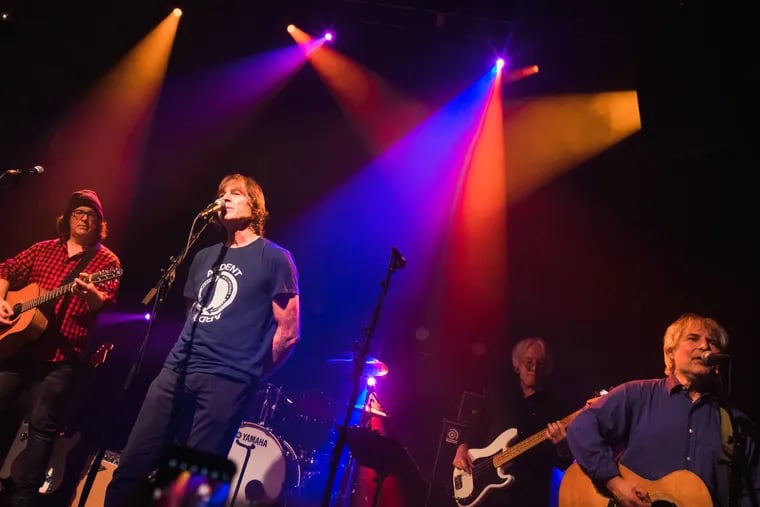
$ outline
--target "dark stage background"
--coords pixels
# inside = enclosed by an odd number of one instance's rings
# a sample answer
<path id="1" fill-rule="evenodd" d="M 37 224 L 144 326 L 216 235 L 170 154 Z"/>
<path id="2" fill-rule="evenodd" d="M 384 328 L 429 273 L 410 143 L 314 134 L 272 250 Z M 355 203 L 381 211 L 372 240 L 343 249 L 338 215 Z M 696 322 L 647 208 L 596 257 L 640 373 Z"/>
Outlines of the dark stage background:
<path id="1" fill-rule="evenodd" d="M 430 317 L 423 302 L 402 304 L 403 278 L 416 268 L 413 252 L 405 252 L 409 265 L 394 276 L 370 350 L 391 368 L 378 390 L 389 415 L 387 432 L 406 446 L 425 475 L 432 470 L 442 418 L 456 418 L 462 392 L 482 390 L 487 372 L 510 367 L 506 351 L 516 339 L 537 334 L 550 340 L 558 359 L 553 380 L 570 402 L 580 406 L 594 391 L 632 379 L 662 375 L 661 339 L 667 325 L 684 311 L 713 315 L 731 334 L 733 402 L 757 418 L 760 408 L 755 400 L 757 267 L 755 167 L 757 62 L 745 59 L 753 35 L 740 8 L 699 1 L 590 2 L 521 1 L 487 2 L 388 2 L 316 1 L 305 4 L 224 0 L 187 2 L 169 64 L 167 79 L 292 43 L 284 28 L 290 21 L 315 34 L 330 25 L 336 32 L 335 48 L 432 107 L 440 107 L 457 87 L 483 73 L 495 49 L 518 47 L 523 61 L 541 65 L 541 74 L 507 87 L 505 98 L 637 89 L 643 130 L 508 206 L 507 328 L 478 355 L 473 353 L 482 337 L 461 336 L 461 350 L 442 350 L 436 335 L 421 341 L 418 331 Z M 284 243 L 288 227 L 373 159 L 308 63 L 270 99 L 250 114 L 238 133 L 200 158 L 187 158 L 179 146 L 168 150 L 149 134 L 132 210 L 108 245 L 119 252 L 126 270 L 116 314 L 149 311 L 140 303 L 172 256 L 181 251 L 194 214 L 213 199 L 219 177 L 234 170 L 253 174 L 263 185 L 271 215 L 267 236 Z M 47 142 L 48 127 L 172 8 L 168 3 L 140 1 L 118 4 L 0 0 L 13 17 L 0 25 L 0 169 L 35 165 Z M 271 379 L 304 404 L 295 408 L 339 418 L 345 409 L 350 369 L 324 362 L 350 349 L 372 317 L 394 236 L 387 237 L 387 249 L 365 257 L 351 258 L 352 236 L 364 233 L 349 227 L 331 240 L 340 259 L 353 259 L 350 268 L 332 262 L 316 267 L 309 246 L 324 231 L 306 230 L 293 250 L 302 272 L 303 340 L 291 361 Z M 108 368 L 100 373 L 92 414 L 103 416 L 112 449 L 121 446 L 148 382 L 152 379 L 182 325 L 182 268 L 150 335 L 145 362 L 132 392 L 118 403 L 118 418 L 106 419 L 147 329 L 144 321 L 102 324 L 97 338 L 117 343 Z M 53 233 L 53 215 L 39 213 L 47 174 L 19 181 L 0 196 L 3 230 L 0 253 L 3 258 Z M 60 188 L 58 208 L 74 188 Z M 435 25 L 440 12 L 446 13 L 444 25 Z M 325 230 L 340 231 L 339 224 L 325 224 Z"/>

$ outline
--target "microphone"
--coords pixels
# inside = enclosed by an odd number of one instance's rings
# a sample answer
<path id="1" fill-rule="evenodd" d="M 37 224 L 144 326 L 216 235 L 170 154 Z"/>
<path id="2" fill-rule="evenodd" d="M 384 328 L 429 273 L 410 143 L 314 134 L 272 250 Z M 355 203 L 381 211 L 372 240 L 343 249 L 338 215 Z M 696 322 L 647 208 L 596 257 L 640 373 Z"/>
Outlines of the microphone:
<path id="1" fill-rule="evenodd" d="M 406 263 L 406 259 L 400 252 L 396 247 L 392 247 L 393 267 L 396 269 L 400 269 L 405 267 Z"/>
<path id="2" fill-rule="evenodd" d="M 16 176 L 24 174 L 35 175 L 44 173 L 44 168 L 38 165 L 33 167 L 21 169 L 10 169 L 6 171 L 6 174 Z"/>
<path id="3" fill-rule="evenodd" d="M 215 214 L 220 211 L 225 209 L 225 202 L 222 198 L 218 198 L 210 204 L 203 210 L 197 215 L 203 218 L 207 218 L 210 216 Z"/>
<path id="4" fill-rule="evenodd" d="M 730 355 L 723 353 L 717 353 L 708 351 L 704 351 L 700 356 L 703 362 L 708 365 L 715 365 L 719 363 L 730 359 Z"/>

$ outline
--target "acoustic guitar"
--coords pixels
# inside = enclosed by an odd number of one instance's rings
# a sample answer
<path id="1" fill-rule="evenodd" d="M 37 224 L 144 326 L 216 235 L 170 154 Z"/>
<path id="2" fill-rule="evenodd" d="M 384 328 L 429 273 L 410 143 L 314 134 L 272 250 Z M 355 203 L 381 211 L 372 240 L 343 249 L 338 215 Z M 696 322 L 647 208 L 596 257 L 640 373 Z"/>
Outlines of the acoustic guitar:
<path id="1" fill-rule="evenodd" d="M 648 492 L 654 506 L 661 507 L 713 507 L 713 502 L 708 489 L 699 476 L 689 470 L 678 470 L 670 473 L 657 480 L 646 480 L 624 466 L 618 465 L 622 477 L 635 483 L 642 489 Z M 559 507 L 614 507 L 618 505 L 609 493 L 599 489 L 583 471 L 577 463 L 573 463 L 566 471 L 561 482 L 559 492 Z"/>
<path id="2" fill-rule="evenodd" d="M 44 304 L 55 300 L 73 291 L 77 282 L 73 281 L 47 292 L 34 282 L 17 291 L 9 291 L 5 300 L 10 304 L 13 310 L 13 314 L 10 318 L 12 324 L 5 326 L 0 325 L 0 361 L 5 359 L 27 342 L 37 339 L 47 327 L 49 319 L 39 307 Z M 87 282 L 98 284 L 120 277 L 124 272 L 120 267 L 112 269 L 99 271 L 88 276 Z"/>

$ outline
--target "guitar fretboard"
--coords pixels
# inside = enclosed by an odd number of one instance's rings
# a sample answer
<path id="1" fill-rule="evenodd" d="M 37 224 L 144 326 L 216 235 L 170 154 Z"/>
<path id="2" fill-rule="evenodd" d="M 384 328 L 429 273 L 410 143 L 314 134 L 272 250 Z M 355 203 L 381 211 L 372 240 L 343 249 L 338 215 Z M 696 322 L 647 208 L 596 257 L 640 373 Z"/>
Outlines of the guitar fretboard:
<path id="1" fill-rule="evenodd" d="M 494 455 L 492 459 L 494 467 L 498 468 L 511 461 L 524 452 L 532 448 L 547 439 L 546 430 L 543 430 L 532 435 L 523 440 L 511 447 Z M 578 410 L 559 421 L 563 426 L 567 426 L 585 407 Z"/>
<path id="2" fill-rule="evenodd" d="M 58 298 L 69 292 L 71 292 L 76 282 L 70 282 L 35 298 L 24 302 L 20 306 L 20 310 L 16 313 L 21 313 Z"/>
<path id="3" fill-rule="evenodd" d="M 48 302 L 56 299 L 72 291 L 76 283 L 75 281 L 67 283 L 29 300 L 14 305 L 14 312 L 17 316 L 26 311 Z M 101 283 L 121 276 L 124 271 L 120 268 L 100 271 L 89 276 L 87 281 L 94 284 Z"/>

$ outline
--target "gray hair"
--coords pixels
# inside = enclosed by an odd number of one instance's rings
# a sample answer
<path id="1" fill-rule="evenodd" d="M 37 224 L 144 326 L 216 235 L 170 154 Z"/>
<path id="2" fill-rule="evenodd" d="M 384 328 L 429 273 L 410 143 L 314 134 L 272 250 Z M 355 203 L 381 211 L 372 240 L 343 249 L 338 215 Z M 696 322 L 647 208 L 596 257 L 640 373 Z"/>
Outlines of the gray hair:
<path id="1" fill-rule="evenodd" d="M 512 353 L 512 363 L 514 368 L 517 369 L 520 363 L 520 361 L 528 349 L 535 345 L 536 345 L 540 348 L 544 355 L 544 370 L 546 374 L 551 372 L 553 365 L 553 359 L 550 348 L 543 338 L 539 337 L 528 337 L 519 341 L 513 346 Z"/>

